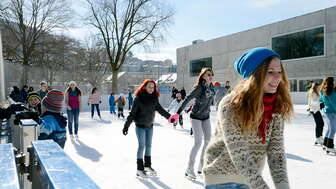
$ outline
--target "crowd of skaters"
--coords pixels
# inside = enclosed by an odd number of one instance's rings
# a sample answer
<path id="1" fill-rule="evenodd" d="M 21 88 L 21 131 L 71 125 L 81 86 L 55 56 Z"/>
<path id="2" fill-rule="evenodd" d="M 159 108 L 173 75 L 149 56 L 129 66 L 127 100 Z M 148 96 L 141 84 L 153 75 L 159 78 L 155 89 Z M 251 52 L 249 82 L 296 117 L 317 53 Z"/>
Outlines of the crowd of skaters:
<path id="1" fill-rule="evenodd" d="M 277 188 L 289 188 L 286 164 L 286 157 L 283 145 L 283 131 L 284 121 L 289 120 L 293 114 L 293 105 L 290 97 L 288 80 L 279 55 L 273 50 L 265 48 L 255 48 L 244 53 L 234 62 L 234 68 L 243 79 L 232 89 L 228 80 L 223 87 L 219 82 L 213 82 L 214 72 L 209 68 L 203 68 L 197 78 L 191 92 L 187 94 L 184 88 L 179 89 L 172 87 L 172 102 L 166 111 L 158 101 L 160 94 L 157 88 L 155 81 L 147 79 L 133 93 L 129 88 L 127 97 L 130 111 L 122 130 L 123 135 L 127 135 L 131 124 L 135 122 L 135 129 L 138 145 L 136 156 L 137 170 L 136 174 L 141 177 L 146 177 L 151 174 L 156 175 L 156 171 L 152 168 L 152 147 L 153 125 L 156 111 L 166 118 L 168 122 L 176 127 L 178 122 L 183 129 L 183 112 L 190 112 L 190 119 L 194 137 L 194 143 L 190 151 L 186 167 L 185 176 L 192 180 L 196 179 L 195 168 L 195 157 L 202 147 L 199 163 L 196 169 L 197 173 L 203 175 L 206 189 L 227 188 L 269 188 L 260 173 L 264 163 L 263 159 L 267 156 L 274 183 Z M 46 82 L 41 82 L 38 91 L 31 90 L 25 85 L 20 92 L 18 87 L 13 87 L 10 97 L 17 102 L 27 103 L 27 108 L 36 112 L 38 116 L 34 118 L 41 126 L 40 139 L 52 139 L 63 148 L 66 140 L 66 127 L 67 125 L 71 139 L 78 137 L 79 112 L 83 93 L 74 81 L 71 81 L 65 91 L 50 89 Z M 322 84 L 312 83 L 308 91 L 309 112 L 313 115 L 316 125 L 315 133 L 316 139 L 314 144 L 320 144 L 327 152 L 336 153 L 334 147 L 334 137 L 336 130 L 336 96 L 333 77 L 328 77 L 323 80 Z M 116 114 L 115 109 L 117 105 L 118 117 L 124 117 L 123 112 L 127 99 L 122 95 L 116 96 L 112 92 L 109 99 L 110 114 Z M 91 115 L 93 119 L 95 108 L 100 119 L 101 117 L 99 106 L 101 102 L 101 97 L 97 88 L 93 88 L 89 96 L 88 105 L 91 105 Z M 211 105 L 215 105 L 218 112 L 215 134 L 211 134 L 210 109 Z M 326 115 L 327 129 L 323 137 L 324 123 L 321 112 Z M 66 105 L 67 120 L 61 113 L 64 100 Z M 6 111 L 12 111 L 19 108 L 11 105 Z M 1 116 L 5 115 L 5 110 L 1 109 Z"/>

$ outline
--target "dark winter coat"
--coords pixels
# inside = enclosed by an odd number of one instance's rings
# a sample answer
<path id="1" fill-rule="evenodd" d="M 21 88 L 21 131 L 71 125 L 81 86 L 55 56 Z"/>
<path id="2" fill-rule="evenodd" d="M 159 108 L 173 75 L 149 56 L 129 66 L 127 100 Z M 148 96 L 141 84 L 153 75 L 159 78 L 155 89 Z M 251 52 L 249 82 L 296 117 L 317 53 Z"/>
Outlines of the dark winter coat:
<path id="1" fill-rule="evenodd" d="M 144 128 L 152 128 L 155 116 L 155 111 L 158 111 L 161 115 L 167 119 L 171 116 L 170 115 L 166 110 L 165 111 L 159 103 L 159 101 L 158 97 L 154 94 L 149 94 L 145 91 L 143 91 L 138 94 L 135 98 L 132 106 L 131 111 L 124 126 L 126 128 L 128 128 L 131 124 L 134 121 L 137 127 Z"/>
<path id="2" fill-rule="evenodd" d="M 202 83 L 195 87 L 193 91 L 188 95 L 183 103 L 177 112 L 179 114 L 184 110 L 186 106 L 191 100 L 195 98 L 195 104 L 192 109 L 192 111 L 189 118 L 201 120 L 205 120 L 209 118 L 210 112 L 210 107 L 213 101 L 214 95 L 215 95 L 215 91 L 213 86 L 211 83 L 208 87 L 205 83 Z"/>
<path id="3" fill-rule="evenodd" d="M 4 109 L 0 108 L 0 119 L 9 119 L 11 115 L 12 112 L 10 110 L 6 109 Z"/>
<path id="4" fill-rule="evenodd" d="M 40 90 L 36 92 L 38 93 L 37 94 L 40 96 L 41 100 L 45 97 L 48 92 L 48 90 L 44 91 Z"/>
<path id="5" fill-rule="evenodd" d="M 21 95 L 20 99 L 21 97 L 20 102 L 25 103 L 27 103 L 27 98 L 28 94 L 25 90 L 21 90 L 21 92 L 20 97 Z"/>
<path id="6" fill-rule="evenodd" d="M 181 98 L 184 100 L 186 96 L 186 91 L 183 89 L 180 90 L 181 96 Z"/>
<path id="7" fill-rule="evenodd" d="M 20 88 L 18 88 L 15 86 L 13 87 L 14 89 L 11 93 L 10 95 L 11 99 L 15 101 L 16 102 L 20 102 L 21 98 L 21 93 L 19 89 Z"/>
<path id="8" fill-rule="evenodd" d="M 178 89 L 174 88 L 172 90 L 172 96 L 171 96 L 174 100 L 176 98 L 176 94 L 179 92 Z"/>

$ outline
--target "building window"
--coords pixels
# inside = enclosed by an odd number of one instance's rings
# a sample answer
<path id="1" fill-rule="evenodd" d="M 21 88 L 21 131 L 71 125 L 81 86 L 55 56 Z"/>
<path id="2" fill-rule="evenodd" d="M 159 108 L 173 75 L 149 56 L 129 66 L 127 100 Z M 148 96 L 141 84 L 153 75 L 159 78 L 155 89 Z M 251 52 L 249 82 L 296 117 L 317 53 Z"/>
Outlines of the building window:
<path id="1" fill-rule="evenodd" d="M 283 60 L 301 58 L 319 56 L 324 55 L 324 27 L 316 28 L 299 32 L 294 33 L 276 37 L 272 38 L 272 49 L 279 53 L 282 59 Z"/>
<path id="2" fill-rule="evenodd" d="M 290 91 L 292 92 L 296 92 L 297 90 L 297 80 L 293 79 L 295 80 L 289 80 L 290 87 Z"/>
<path id="3" fill-rule="evenodd" d="M 311 86 L 311 82 L 317 83 L 320 84 L 322 83 L 323 79 L 312 79 L 310 80 L 299 80 L 299 92 L 305 92 L 309 90 Z"/>
<path id="4" fill-rule="evenodd" d="M 212 57 L 206 57 L 208 58 L 204 58 L 195 60 L 191 60 L 190 63 L 190 75 L 191 77 L 196 76 L 199 74 L 202 68 L 207 67 L 212 69 Z"/>

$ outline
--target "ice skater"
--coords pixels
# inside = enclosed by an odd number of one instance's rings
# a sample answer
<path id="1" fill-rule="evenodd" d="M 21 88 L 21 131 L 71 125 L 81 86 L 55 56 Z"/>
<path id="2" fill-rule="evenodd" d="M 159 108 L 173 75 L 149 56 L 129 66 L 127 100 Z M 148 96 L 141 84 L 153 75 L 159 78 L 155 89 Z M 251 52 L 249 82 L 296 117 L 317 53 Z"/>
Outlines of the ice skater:
<path id="1" fill-rule="evenodd" d="M 194 144 L 191 150 L 189 157 L 188 165 L 184 175 L 191 180 L 196 180 L 196 176 L 194 171 L 194 167 L 196 156 L 200 148 L 201 148 L 202 140 L 204 141 L 203 148 L 200 157 L 199 165 L 197 170 L 200 175 L 203 165 L 203 159 L 205 150 L 209 142 L 211 135 L 210 111 L 210 107 L 213 101 L 215 93 L 214 88 L 212 83 L 212 79 L 214 75 L 212 70 L 209 68 L 203 68 L 200 73 L 195 84 L 193 91 L 188 95 L 183 103 L 177 111 L 177 115 L 180 115 L 189 102 L 193 99 L 195 99 L 195 103 L 192 108 L 190 115 L 191 120 L 191 124 L 194 136 Z"/>
<path id="2" fill-rule="evenodd" d="M 116 105 L 117 103 L 118 111 L 118 118 L 120 117 L 124 118 L 124 116 L 123 112 L 126 101 L 124 96 L 122 95 L 124 94 L 120 94 L 119 96 L 115 101 Z"/>
<path id="3" fill-rule="evenodd" d="M 109 99 L 110 113 L 112 114 L 116 114 L 115 109 L 115 100 L 114 93 L 111 93 Z"/>
<path id="4" fill-rule="evenodd" d="M 308 100 L 309 110 L 310 112 L 313 116 L 315 123 L 315 135 L 316 139 L 315 141 L 315 145 L 322 145 L 323 143 L 323 135 L 322 137 L 323 132 L 324 122 L 321 114 L 320 103 L 319 98 L 320 100 L 319 89 L 319 84 L 315 83 L 313 83 L 311 88 L 308 91 Z"/>
<path id="5" fill-rule="evenodd" d="M 122 131 L 124 135 L 128 135 L 128 130 L 132 122 L 134 121 L 136 126 L 135 130 L 138 141 L 137 158 L 137 171 L 136 175 L 141 178 L 145 178 L 149 175 L 157 175 L 156 171 L 152 167 L 151 155 L 151 151 L 153 131 L 153 124 L 155 116 L 155 112 L 157 111 L 163 116 L 170 121 L 174 121 L 169 113 L 165 110 L 162 107 L 159 103 L 158 96 L 159 98 L 159 92 L 154 81 L 147 78 L 139 87 L 135 92 L 135 98 L 129 115 Z"/>
<path id="6" fill-rule="evenodd" d="M 176 97 L 171 103 L 168 108 L 168 112 L 172 114 L 176 114 L 177 111 L 182 104 L 183 102 L 182 98 L 181 93 L 176 93 Z M 182 113 L 179 117 L 179 118 L 178 122 L 182 129 L 183 127 L 183 120 Z M 176 128 L 177 122 L 176 122 L 174 123 L 173 123 L 175 130 Z"/>
<path id="7" fill-rule="evenodd" d="M 262 176 L 262 172 L 267 156 L 268 166 L 276 189 L 290 189 L 286 165 L 286 155 L 284 147 L 284 120 L 289 120 L 293 114 L 293 106 L 290 95 L 289 88 L 289 84 L 286 73 L 281 63 L 280 56 L 273 50 L 266 48 L 254 48 L 244 53 L 234 62 L 234 68 L 243 78 L 234 89 L 231 93 L 222 99 L 219 105 L 217 127 L 209 145 L 206 151 L 203 171 L 204 175 L 205 189 L 223 188 L 238 189 L 254 189 L 259 188 L 268 189 L 269 187 Z"/>
<path id="8" fill-rule="evenodd" d="M 320 100 L 320 102 L 324 102 L 324 106 L 323 110 L 326 116 L 327 120 L 327 125 L 328 127 L 325 136 L 323 145 L 326 150 L 327 153 L 336 153 L 336 149 L 334 147 L 334 138 L 336 130 L 336 93 L 334 87 L 334 78 L 332 77 L 328 77 L 323 80 L 321 87 Z"/>

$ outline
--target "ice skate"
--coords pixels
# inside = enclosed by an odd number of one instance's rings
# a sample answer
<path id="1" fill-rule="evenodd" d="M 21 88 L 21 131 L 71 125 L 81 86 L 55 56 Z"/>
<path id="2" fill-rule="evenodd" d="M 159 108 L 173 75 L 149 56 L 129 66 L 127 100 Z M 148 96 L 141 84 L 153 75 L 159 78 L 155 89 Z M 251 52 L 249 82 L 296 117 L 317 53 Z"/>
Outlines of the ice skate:
<path id="1" fill-rule="evenodd" d="M 198 167 L 197 174 L 199 175 L 203 174 L 202 173 L 203 164 L 200 163 Z M 202 159 L 201 162 L 203 161 Z"/>
<path id="2" fill-rule="evenodd" d="M 187 169 L 185 173 L 185 177 L 190 180 L 195 181 L 196 180 L 196 176 L 194 172 L 188 169 Z"/>
<path id="3" fill-rule="evenodd" d="M 137 178 L 142 180 L 146 180 L 148 177 L 145 171 L 143 170 L 137 170 L 136 175 Z"/>
<path id="4" fill-rule="evenodd" d="M 336 155 L 336 149 L 334 148 L 326 148 L 326 153 L 332 155 Z"/>
<path id="5" fill-rule="evenodd" d="M 157 176 L 157 172 L 151 167 L 145 167 L 144 170 L 147 176 L 157 177 L 155 176 Z"/>
<path id="6" fill-rule="evenodd" d="M 314 145 L 318 146 L 322 146 L 323 144 L 323 137 L 321 136 L 322 137 L 316 138 Z"/>

